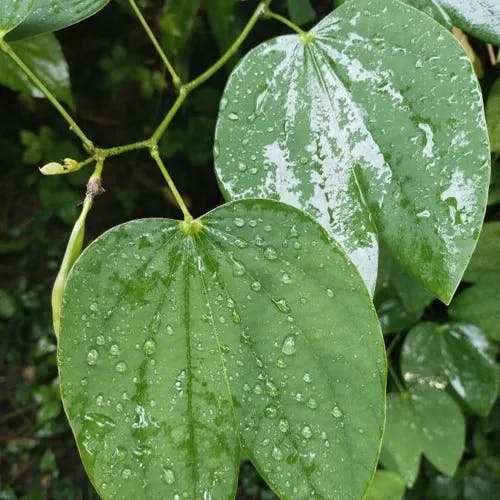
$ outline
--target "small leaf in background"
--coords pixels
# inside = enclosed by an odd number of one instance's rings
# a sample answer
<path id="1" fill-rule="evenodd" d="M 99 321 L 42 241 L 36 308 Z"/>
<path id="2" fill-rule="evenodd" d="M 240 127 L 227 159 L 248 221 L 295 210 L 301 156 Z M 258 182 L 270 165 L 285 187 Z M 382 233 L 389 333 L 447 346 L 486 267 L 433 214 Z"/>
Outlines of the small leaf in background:
<path id="1" fill-rule="evenodd" d="M 451 317 L 457 321 L 470 323 L 478 325 L 485 334 L 493 340 L 500 341 L 500 309 L 499 305 L 500 289 L 500 280 L 497 275 L 497 281 L 484 281 L 472 286 L 459 294 L 453 301 L 448 310 Z"/>
<path id="2" fill-rule="evenodd" d="M 399 2 L 387 0 L 382 10 L 380 1 L 353 0 L 342 5 L 310 31 L 313 39 L 305 42 L 294 34 L 265 42 L 245 56 L 231 76 L 221 102 L 214 152 L 216 172 L 226 198 L 264 197 L 277 199 L 305 210 L 323 225 L 341 245 L 357 267 L 369 289 L 373 291 L 377 272 L 379 238 L 389 248 L 394 258 L 427 289 L 444 302 L 450 302 L 475 246 L 485 211 L 490 172 L 490 156 L 481 95 L 469 61 L 453 36 L 424 14 Z"/>
<path id="3" fill-rule="evenodd" d="M 405 492 L 405 480 L 398 474 L 389 470 L 377 470 L 373 479 L 363 500 L 402 500 Z"/>
<path id="4" fill-rule="evenodd" d="M 486 103 L 486 117 L 489 133 L 491 147 L 492 153 L 500 153 L 500 77 L 495 82 L 490 90 Z"/>
<path id="5" fill-rule="evenodd" d="M 79 22 L 95 14 L 104 7 L 110 0 L 90 0 L 66 1 L 62 2 L 59 0 L 36 0 L 34 7 L 29 14 L 14 30 L 9 33 L 6 40 L 17 40 L 59 30 Z M 25 0 L 1 0 L 0 7 L 4 5 L 8 9 L 12 9 L 14 5 L 27 1 Z"/>
<path id="6" fill-rule="evenodd" d="M 500 222 L 491 222 L 484 224 L 477 246 L 466 271 L 463 280 L 472 283 L 479 283 L 485 281 L 500 281 Z"/>
<path id="7" fill-rule="evenodd" d="M 68 66 L 60 45 L 56 37 L 52 34 L 46 34 L 37 37 L 10 43 L 12 48 L 23 61 L 40 79 L 54 96 L 74 109 L 74 104 L 71 91 Z M 6 54 L 0 53 L 0 84 L 7 86 L 13 90 L 25 92 L 35 97 L 44 98 L 43 94 L 29 79 L 24 73 Z"/>
<path id="8" fill-rule="evenodd" d="M 465 430 L 465 424 L 463 416 L 458 406 L 446 392 L 422 386 L 411 388 L 409 392 L 400 394 L 388 393 L 386 425 L 381 457 L 381 461 L 384 466 L 399 473 L 405 480 L 408 487 L 412 486 L 418 474 L 420 462 L 420 457 L 422 453 L 440 471 L 450 476 L 454 473 L 464 450 Z"/>
<path id="9" fill-rule="evenodd" d="M 311 0 L 287 0 L 287 4 L 288 10 L 291 20 L 295 23 L 299 25 L 307 24 L 315 20 L 316 16 L 316 13 L 311 4 Z"/>
<path id="10" fill-rule="evenodd" d="M 29 15 L 35 4 L 35 0 L 0 0 L 0 40 L 7 33 L 17 26 Z"/>
<path id="11" fill-rule="evenodd" d="M 494 361 L 495 349 L 481 330 L 475 326 L 462 324 L 450 324 L 440 325 L 433 323 L 422 323 L 411 330 L 407 336 L 404 343 L 401 358 L 401 370 L 405 381 L 409 386 L 422 384 L 441 389 L 449 384 L 474 412 L 484 416 L 488 415 L 497 396 L 498 390 L 496 378 L 497 366 Z"/>
<path id="12" fill-rule="evenodd" d="M 16 303 L 14 298 L 12 294 L 0 288 L 0 318 L 8 319 L 12 317 L 16 311 Z"/>
<path id="13" fill-rule="evenodd" d="M 363 283 L 355 269 L 321 227 L 300 210 L 269 200 L 243 200 L 216 208 L 191 226 L 168 219 L 148 219 L 129 222 L 106 232 L 83 252 L 68 279 L 63 306 L 59 350 L 62 396 L 86 469 L 102 498 L 169 498 L 185 490 L 190 498 L 234 498 L 241 453 L 248 457 L 277 494 L 286 498 L 361 498 L 375 470 L 384 421 L 385 369 L 383 342 L 375 312 Z"/>
<path id="14" fill-rule="evenodd" d="M 211 30 L 216 40 L 221 53 L 225 52 L 238 36 L 241 30 L 237 9 L 238 9 L 239 0 L 204 0 L 203 7 L 207 15 Z"/>

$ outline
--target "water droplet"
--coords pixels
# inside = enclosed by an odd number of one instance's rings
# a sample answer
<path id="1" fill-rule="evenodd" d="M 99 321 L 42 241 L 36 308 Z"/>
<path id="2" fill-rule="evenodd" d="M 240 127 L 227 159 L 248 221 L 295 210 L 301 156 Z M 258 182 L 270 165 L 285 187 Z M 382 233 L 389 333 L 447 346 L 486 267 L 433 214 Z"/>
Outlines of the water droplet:
<path id="1" fill-rule="evenodd" d="M 236 218 L 235 217 L 234 222 L 237 227 L 243 227 L 245 225 L 245 221 L 241 218 Z"/>
<path id="2" fill-rule="evenodd" d="M 291 310 L 286 300 L 285 299 L 281 299 L 275 300 L 273 298 L 273 302 L 278 309 L 282 312 L 285 313 L 289 313 Z"/>
<path id="3" fill-rule="evenodd" d="M 164 481 L 168 484 L 173 484 L 175 481 L 175 475 L 172 469 L 164 468 L 162 466 L 163 471 L 162 472 L 162 477 Z"/>
<path id="4" fill-rule="evenodd" d="M 278 389 L 274 383 L 270 381 L 267 381 L 266 384 L 266 391 L 269 396 L 273 398 L 277 397 L 279 393 Z"/>
<path id="5" fill-rule="evenodd" d="M 96 403 L 98 406 L 102 406 L 104 403 L 104 396 L 102 394 L 98 394 L 95 399 Z"/>
<path id="6" fill-rule="evenodd" d="M 156 349 L 156 343 L 153 339 L 149 339 L 145 341 L 143 347 L 144 352 L 149 355 L 154 353 Z"/>
<path id="7" fill-rule="evenodd" d="M 172 325 L 167 325 L 166 328 L 166 334 L 169 335 L 173 335 L 174 332 L 172 327 L 170 326 Z"/>
<path id="8" fill-rule="evenodd" d="M 271 245 L 264 250 L 264 257 L 268 260 L 276 260 L 278 256 L 277 252 Z"/>
<path id="9" fill-rule="evenodd" d="M 116 356 L 120 354 L 120 350 L 118 345 L 116 344 L 112 344 L 110 347 L 109 352 L 111 355 Z"/>
<path id="10" fill-rule="evenodd" d="M 246 271 L 246 268 L 244 264 L 234 258 L 232 258 L 233 266 L 233 275 L 237 277 L 245 275 Z"/>
<path id="11" fill-rule="evenodd" d="M 237 113 L 231 112 L 228 116 L 229 120 L 234 121 L 240 120 L 239 119 L 239 115 Z"/>
<path id="12" fill-rule="evenodd" d="M 318 406 L 317 402 L 314 398 L 310 398 L 307 403 L 307 406 L 311 409 L 316 409 Z"/>
<path id="13" fill-rule="evenodd" d="M 261 283 L 257 281 L 254 281 L 251 285 L 251 289 L 256 292 L 261 290 Z"/>
<path id="14" fill-rule="evenodd" d="M 127 366 L 125 362 L 123 361 L 119 361 L 115 366 L 115 370 L 118 372 L 122 373 L 126 371 L 127 370 Z"/>
<path id="15" fill-rule="evenodd" d="M 277 417 L 277 409 L 273 406 L 267 406 L 264 411 L 265 416 L 272 419 Z"/>
<path id="16" fill-rule="evenodd" d="M 128 468 L 124 468 L 126 469 L 123 469 L 121 474 L 123 479 L 128 479 L 131 475 L 131 470 Z"/>
<path id="17" fill-rule="evenodd" d="M 329 298 L 333 298 L 334 297 L 334 293 L 329 287 L 327 290 L 327 295 Z"/>
<path id="18" fill-rule="evenodd" d="M 332 415 L 336 418 L 341 418 L 343 415 L 343 413 L 338 406 L 334 406 L 333 410 L 332 411 Z"/>
<path id="19" fill-rule="evenodd" d="M 306 425 L 302 428 L 301 433 L 304 438 L 309 439 L 312 437 L 312 431 L 310 427 Z"/>
<path id="20" fill-rule="evenodd" d="M 241 322 L 241 318 L 237 311 L 235 310 L 233 310 L 232 313 L 232 319 L 235 324 L 240 324 Z"/>
<path id="21" fill-rule="evenodd" d="M 238 168 L 239 171 L 241 172 L 245 172 L 247 170 L 247 166 L 243 163 L 239 163 Z"/>
<path id="22" fill-rule="evenodd" d="M 271 454 L 274 459 L 278 461 L 281 461 L 283 458 L 283 454 L 281 450 L 277 447 L 275 446 L 272 451 Z"/>
<path id="23" fill-rule="evenodd" d="M 98 304 L 95 302 L 90 305 L 90 310 L 94 312 L 97 312 L 98 308 Z"/>
<path id="24" fill-rule="evenodd" d="M 312 380 L 311 375 L 309 373 L 305 373 L 303 377 L 303 381 L 307 383 L 310 383 Z"/>
<path id="25" fill-rule="evenodd" d="M 285 368 L 287 365 L 284 359 L 280 357 L 281 358 L 278 358 L 276 363 L 278 368 Z"/>
<path id="26" fill-rule="evenodd" d="M 283 273 L 281 280 L 283 284 L 288 284 L 292 283 L 292 280 L 289 274 L 285 273 Z"/>
<path id="27" fill-rule="evenodd" d="M 279 430 L 284 433 L 288 432 L 289 428 L 289 424 L 287 420 L 285 419 L 280 419 L 278 426 Z"/>
<path id="28" fill-rule="evenodd" d="M 289 356 L 294 354 L 296 351 L 296 347 L 295 340 L 294 336 L 290 335 L 291 336 L 286 337 L 283 343 L 282 347 L 282 351 L 284 354 Z"/>
<path id="29" fill-rule="evenodd" d="M 254 388 L 254 393 L 258 395 L 260 395 L 262 392 L 262 387 L 258 384 L 256 384 Z"/>
<path id="30" fill-rule="evenodd" d="M 96 339 L 96 343 L 101 346 L 105 344 L 105 339 L 103 335 L 98 335 Z"/>
<path id="31" fill-rule="evenodd" d="M 94 365 L 97 363 L 98 357 L 99 355 L 97 350 L 96 349 L 92 349 L 88 352 L 87 359 L 87 363 L 90 365 Z"/>
<path id="32" fill-rule="evenodd" d="M 223 111 L 226 107 L 228 103 L 228 99 L 226 97 L 222 97 L 222 98 L 220 102 L 220 111 Z"/>

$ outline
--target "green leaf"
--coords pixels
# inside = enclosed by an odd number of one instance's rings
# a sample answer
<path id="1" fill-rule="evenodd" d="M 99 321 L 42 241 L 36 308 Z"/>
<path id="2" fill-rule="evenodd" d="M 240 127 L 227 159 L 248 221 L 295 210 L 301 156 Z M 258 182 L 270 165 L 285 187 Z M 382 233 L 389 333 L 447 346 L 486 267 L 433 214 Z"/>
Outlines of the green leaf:
<path id="1" fill-rule="evenodd" d="M 17 26 L 27 17 L 34 6 L 36 0 L 0 0 L 0 39 Z"/>
<path id="2" fill-rule="evenodd" d="M 425 384 L 431 387 L 443 388 L 449 384 L 472 410 L 484 416 L 488 415 L 497 397 L 496 367 L 492 347 L 482 331 L 474 325 L 456 324 L 439 325 L 432 323 L 422 323 L 411 330 L 405 340 L 401 358 L 401 368 L 406 384 Z"/>
<path id="3" fill-rule="evenodd" d="M 108 231 L 85 250 L 68 277 L 62 314 L 59 353 L 62 396 L 86 469 L 99 494 L 105 498 L 170 498 L 184 490 L 189 498 L 234 498 L 240 454 L 239 444 L 275 492 L 284 498 L 361 498 L 375 468 L 384 419 L 385 365 L 382 338 L 369 296 L 355 269 L 317 223 L 296 209 L 268 200 L 245 200 L 219 207 L 190 225 L 166 219 L 149 219 L 131 222 Z"/>
<path id="4" fill-rule="evenodd" d="M 492 152 L 496 153 L 500 153 L 500 77 L 495 82 L 490 90 L 486 104 L 486 117 L 489 133 L 491 148 Z"/>
<path id="5" fill-rule="evenodd" d="M 474 253 L 464 276 L 464 280 L 472 283 L 476 283 L 484 281 L 498 281 L 500 278 L 500 222 L 492 222 L 484 224 L 478 243 L 477 247 Z"/>
<path id="6" fill-rule="evenodd" d="M 405 492 L 405 481 L 400 475 L 388 470 L 377 470 L 373 480 L 364 499 L 367 500 L 402 500 Z"/>
<path id="7" fill-rule="evenodd" d="M 500 45 L 500 2 L 497 0 L 436 0 L 447 12 L 456 26 L 473 35 L 481 39 L 496 45 Z"/>
<path id="8" fill-rule="evenodd" d="M 105 7 L 109 0 L 65 0 L 62 2 L 59 0 L 34 0 L 34 7 L 26 18 L 11 32 L 7 38 L 9 40 L 17 40 L 59 30 L 65 28 L 82 21 L 87 18 L 95 14 Z M 19 0 L 13 0 L 7 1 L 3 0 L 3 3 L 12 5 L 17 4 Z M 27 0 L 21 0 L 23 3 Z"/>
<path id="9" fill-rule="evenodd" d="M 327 17 L 303 40 L 297 35 L 280 37 L 264 43 L 249 53 L 232 74 L 221 103 L 214 151 L 217 174 L 226 197 L 236 199 L 253 196 L 275 198 L 303 209 L 314 217 L 335 237 L 358 268 L 369 288 L 373 290 L 377 268 L 378 238 L 385 243 L 401 266 L 419 279 L 428 290 L 445 302 L 450 302 L 475 245 L 484 213 L 488 188 L 490 156 L 481 95 L 469 61 L 453 36 L 419 11 L 393 0 L 382 3 L 371 0 L 354 0 L 344 4 Z"/>
<path id="10" fill-rule="evenodd" d="M 292 21 L 296 24 L 301 25 L 309 23 L 315 20 L 316 17 L 316 13 L 311 4 L 311 0 L 287 0 L 287 5 L 289 14 Z"/>
<path id="11" fill-rule="evenodd" d="M 496 341 L 500 341 L 500 309 L 499 305 L 500 289 L 500 281 L 497 274 L 497 281 L 484 281 L 467 289 L 456 297 L 448 310 L 451 317 L 455 320 L 474 324 L 480 327 L 487 336 Z"/>
<path id="12" fill-rule="evenodd" d="M 221 53 L 225 52 L 230 46 L 240 33 L 239 19 L 237 13 L 237 7 L 240 0 L 205 0 L 203 5 L 212 31 L 214 35 Z"/>
<path id="13" fill-rule="evenodd" d="M 185 0 L 181 1 L 175 0 L 166 0 L 164 6 L 159 22 L 163 32 L 162 43 L 168 55 L 175 57 L 184 49 L 186 45 L 200 6 L 200 0 Z"/>
<path id="14" fill-rule="evenodd" d="M 421 454 L 425 455 L 430 462 L 440 471 L 451 476 L 455 471 L 463 452 L 465 436 L 465 424 L 463 416 L 456 404 L 446 392 L 426 387 L 420 386 L 411 389 L 409 393 L 401 394 L 389 393 L 387 400 L 387 416 L 381 460 L 385 467 L 396 470 L 405 479 L 407 486 L 411 487 L 417 477 Z"/>
<path id="15" fill-rule="evenodd" d="M 424 12 L 442 25 L 449 30 L 453 29 L 450 17 L 440 4 L 438 0 L 402 0 L 406 3 Z"/>
<path id="16" fill-rule="evenodd" d="M 16 53 L 42 81 L 57 99 L 67 103 L 70 107 L 74 108 L 74 104 L 71 91 L 68 66 L 60 45 L 56 37 L 52 34 L 46 34 L 37 37 L 10 43 Z M 44 95 L 6 54 L 0 52 L 0 83 L 14 90 L 28 93 L 35 97 L 43 98 Z"/>

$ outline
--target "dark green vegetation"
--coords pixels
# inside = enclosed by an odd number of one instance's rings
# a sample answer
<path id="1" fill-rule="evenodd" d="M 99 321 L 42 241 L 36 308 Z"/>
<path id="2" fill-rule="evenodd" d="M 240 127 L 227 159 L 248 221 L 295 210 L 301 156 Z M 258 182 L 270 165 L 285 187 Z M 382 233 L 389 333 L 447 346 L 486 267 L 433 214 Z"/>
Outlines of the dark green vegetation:
<path id="1" fill-rule="evenodd" d="M 135 273 L 143 282 L 131 296 L 129 315 L 146 298 L 152 309 L 173 308 L 187 310 L 187 303 L 204 308 L 204 287 L 219 290 L 199 323 L 216 324 L 222 340 L 216 347 L 204 346 L 205 336 L 192 337 L 193 360 L 202 360 L 207 372 L 195 382 L 224 398 L 213 349 L 225 352 L 232 374 L 241 372 L 241 382 L 230 382 L 240 401 L 248 401 L 269 419 L 269 441 L 277 441 L 271 422 L 278 422 L 286 439 L 289 426 L 297 427 L 310 452 L 323 451 L 317 470 L 335 477 L 336 498 L 358 498 L 364 482 L 344 481 L 351 458 L 370 464 L 378 451 L 346 420 L 353 452 L 341 458 L 334 441 L 345 434 L 329 423 L 365 400 L 367 415 L 359 415 L 359 427 L 370 436 L 379 435 L 379 396 L 369 402 L 369 394 L 380 390 L 380 379 L 371 379 L 383 363 L 352 348 L 352 341 L 377 350 L 380 341 L 366 292 L 341 253 L 326 250 L 326 236 L 296 211 L 271 202 L 252 207 L 261 219 L 256 229 L 246 212 L 253 203 L 239 202 L 203 217 L 209 232 L 190 250 L 179 236 L 167 239 L 171 221 L 133 222 L 109 232 L 88 249 L 68 287 L 81 300 L 70 302 L 62 320 L 72 335 L 61 337 L 61 374 L 66 384 L 66 403 L 69 417 L 74 419 L 84 463 L 98 485 L 132 492 L 136 472 L 120 454 L 95 453 L 114 424 L 101 409 L 112 404 L 116 414 L 134 412 L 126 396 L 138 388 L 120 375 L 133 368 L 119 359 L 121 345 L 110 343 L 98 311 L 129 292 L 127 282 L 115 278 L 121 273 Z M 382 239 L 375 302 L 388 348 L 390 367 L 387 430 L 381 457 L 382 474 L 378 472 L 369 498 L 494 499 L 500 483 L 500 409 L 497 399 L 498 298 L 500 289 L 500 222 L 498 165 L 500 118 L 498 72 L 483 41 L 469 38 L 483 71 L 482 83 L 494 160 L 486 225 L 477 252 L 449 309 L 434 299 L 393 260 L 412 261 L 411 247 L 404 257 Z M 49 293 L 90 174 L 86 169 L 63 177 L 42 177 L 35 168 L 49 162 L 86 158 L 64 122 L 30 85 L 6 69 L 12 63 L 0 54 L 0 82 L 19 92 L 0 87 L 1 204 L 0 245 L 2 278 L 0 296 L 1 335 L 0 498 L 94 498 L 96 494 L 88 484 L 60 403 Z M 148 137 L 175 98 L 175 89 L 125 1 L 111 4 L 97 16 L 57 34 L 71 74 L 71 91 L 60 65 L 55 74 L 43 63 L 38 73 L 56 96 L 74 110 L 79 125 L 103 147 Z M 227 77 L 237 59 L 260 42 L 290 30 L 272 21 L 261 21 L 227 67 L 190 96 L 160 143 L 160 150 L 192 214 L 198 216 L 223 203 L 214 177 L 212 149 L 217 115 Z M 183 81 L 204 71 L 238 34 L 255 7 L 255 2 L 174 2 L 141 2 L 141 6 Z M 172 197 L 145 151 L 106 160 L 104 175 L 105 194 L 97 198 L 87 220 L 87 244 L 116 224 L 143 217 L 181 217 Z M 127 354 L 128 364 L 170 355 L 167 342 L 151 341 L 146 325 L 175 337 L 183 325 L 155 325 L 155 312 L 138 309 L 132 316 L 110 317 L 114 329 L 136 320 L 138 350 Z M 262 457 L 251 456 L 279 493 L 289 498 L 303 498 L 307 494 L 281 488 L 280 473 L 300 477 L 301 470 L 294 456 L 295 442 L 285 439 L 262 450 Z M 157 441 L 151 432 L 132 425 L 140 446 L 135 449 L 135 463 L 151 462 L 151 490 L 181 482 L 191 498 L 203 497 L 203 475 L 199 485 L 148 455 Z M 215 466 L 221 491 L 231 490 L 238 459 L 228 406 L 217 405 L 222 425 L 200 437 L 200 456 L 215 436 L 227 440 L 226 453 Z M 154 375 L 160 380 L 180 375 L 178 390 L 166 402 L 144 390 L 134 396 L 154 419 L 184 405 L 182 367 L 171 364 Z M 273 1 L 273 9 L 308 28 L 332 10 L 331 1 Z M 11 44 L 34 69 L 50 55 L 56 67 L 61 58 L 54 35 L 43 35 L 34 52 L 29 39 Z M 323 413 L 325 393 L 335 384 L 346 360 L 367 383 L 354 395 L 348 386 L 341 400 Z M 441 248 L 444 264 L 427 273 L 427 286 L 443 299 L 449 298 L 463 268 L 438 276 L 442 266 L 452 266 L 454 249 Z M 238 498 L 274 498 L 247 460 L 240 473 Z M 336 325 L 343 337 L 335 366 L 319 372 L 311 358 L 329 356 L 328 325 L 333 322 L 350 323 L 351 332 Z M 240 326 L 253 321 L 279 325 L 279 344 L 269 337 L 258 343 L 258 354 Z M 478 180 L 476 198 L 484 197 L 481 149 L 474 149 L 471 162 L 463 161 L 464 172 Z M 470 112 L 474 88 L 451 88 L 458 115 Z M 245 443 L 266 437 L 253 435 L 250 412 L 241 406 L 237 417 Z M 373 235 L 387 214 L 375 213 L 375 201 L 359 215 Z M 284 273 L 279 262 L 296 259 L 304 251 L 327 270 L 305 269 L 299 259 Z M 318 429 L 302 424 L 312 410 L 332 433 L 330 449 Z M 252 153 L 244 150 L 245 131 L 237 133 L 245 163 L 234 165 L 235 176 L 251 171 Z M 114 241 L 137 234 L 138 247 L 113 256 Z M 314 351 L 294 329 L 313 329 L 325 346 Z M 169 444 L 182 444 L 186 429 L 172 417 Z M 349 277 L 352 311 L 334 303 Z M 294 397 L 277 392 L 282 378 L 294 378 L 299 369 L 302 377 L 291 385 Z M 459 241 L 460 265 L 464 267 L 471 246 L 471 234 Z M 168 269 L 156 264 L 158 245 L 173 254 Z M 386 102 L 372 102 L 368 91 L 350 89 L 365 106 L 385 106 Z M 445 7 L 458 2 L 406 2 L 443 13 Z M 301 299 L 311 296 L 318 311 L 301 318 Z M 117 461 L 115 477 L 100 469 L 92 460 Z M 474 224 L 460 219 L 460 205 L 439 207 L 455 215 L 453 225 Z M 409 130 L 420 129 L 420 145 L 430 134 L 425 122 L 407 124 Z M 294 220 L 303 227 L 300 240 L 283 229 Z M 221 112 L 235 126 L 231 93 Z M 293 390 L 318 379 L 326 386 L 312 392 Z M 158 280 L 179 300 L 165 304 Z M 224 122 L 220 122 L 216 156 L 223 154 Z M 117 393 L 108 394 L 105 377 L 114 373 Z M 466 30 L 467 23 L 450 7 L 450 18 Z M 266 240 L 262 248 L 241 247 L 241 242 Z M 448 40 L 444 58 L 461 50 Z M 88 330 L 96 340 L 95 351 L 84 343 Z M 151 263 L 149 280 L 141 274 L 144 259 Z M 232 347 L 230 332 L 241 334 L 243 341 Z M 386 110 L 386 128 L 399 110 Z M 405 161 L 416 159 L 409 140 Z M 180 266 L 175 255 L 187 253 L 191 257 Z M 97 255 L 106 257 L 106 265 L 96 270 Z M 264 115 L 266 142 L 273 139 Z M 273 466 L 287 455 L 285 470 Z M 99 273 L 101 287 L 87 277 Z M 280 286 L 260 291 L 266 282 Z M 462 59 L 456 72 L 468 70 Z M 211 411 L 209 401 L 198 412 Z M 71 359 L 83 349 L 85 358 Z M 372 451 L 360 459 L 360 449 Z M 471 31 L 480 36 L 485 26 Z M 87 414 L 80 429 L 78 417 Z M 420 217 L 429 218 L 423 205 Z M 94 399 L 85 403 L 87 391 Z M 222 498 L 215 488 L 214 499 Z"/>

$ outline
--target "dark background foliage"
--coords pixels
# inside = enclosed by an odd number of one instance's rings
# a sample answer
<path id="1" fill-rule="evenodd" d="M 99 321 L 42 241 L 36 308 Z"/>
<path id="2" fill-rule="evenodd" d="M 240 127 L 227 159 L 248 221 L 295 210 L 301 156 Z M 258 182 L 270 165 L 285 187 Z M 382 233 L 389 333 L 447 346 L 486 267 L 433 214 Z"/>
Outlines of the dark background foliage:
<path id="1" fill-rule="evenodd" d="M 50 292 L 72 224 L 77 216 L 89 173 L 87 169 L 69 176 L 45 178 L 40 175 L 37 166 L 66 157 L 83 158 L 79 145 L 60 118 L 47 101 L 0 86 L 0 499 L 64 499 L 96 497 L 84 473 L 59 397 L 54 336 L 51 323 Z M 175 96 L 167 75 L 136 19 L 131 14 L 124 1 L 112 3 L 97 16 L 57 34 L 70 68 L 72 89 L 77 109 L 77 121 L 100 146 L 110 146 L 140 139 L 150 134 Z M 227 67 L 189 98 L 162 142 L 161 147 L 171 171 L 193 214 L 199 215 L 222 203 L 212 167 L 212 141 L 219 100 L 231 67 Z M 134 218 L 157 216 L 176 218 L 180 215 L 160 175 L 146 154 L 141 152 L 113 158 L 107 162 L 104 173 L 105 194 L 97 199 L 87 222 L 87 241 L 91 241 L 109 227 Z M 468 417 L 467 449 L 461 467 L 454 478 L 446 478 L 425 462 L 416 485 L 407 495 L 412 499 L 493 499 L 500 486 L 500 462 L 493 458 L 500 450 L 500 408 L 498 403 L 489 418 Z M 220 51 L 207 16 L 201 10 L 195 17 L 188 36 L 172 42 L 168 35 L 172 27 L 165 15 L 165 0 L 143 0 L 140 5 L 183 74 L 194 76 L 207 67 L 219 56 Z M 248 463 L 243 463 L 238 498 L 275 498 Z M 243 46 L 242 53 L 269 37 L 285 33 L 284 26 L 268 21 L 259 24 Z M 486 70 L 482 82 L 486 94 L 499 72 L 488 60 L 484 42 L 471 41 Z M 254 1 L 242 1 L 237 4 L 233 25 L 234 35 L 256 6 Z M 439 322 L 447 317 L 446 308 L 435 302 L 426 309 L 422 318 Z M 317 20 L 332 8 L 330 0 L 319 0 L 314 3 Z M 500 220 L 500 206 L 493 204 L 488 211 L 488 220 Z M 275 10 L 287 13 L 285 0 L 275 4 Z M 404 333 L 411 323 L 405 318 L 400 329 Z M 400 348 L 396 345 L 391 357 L 397 360 Z"/>

